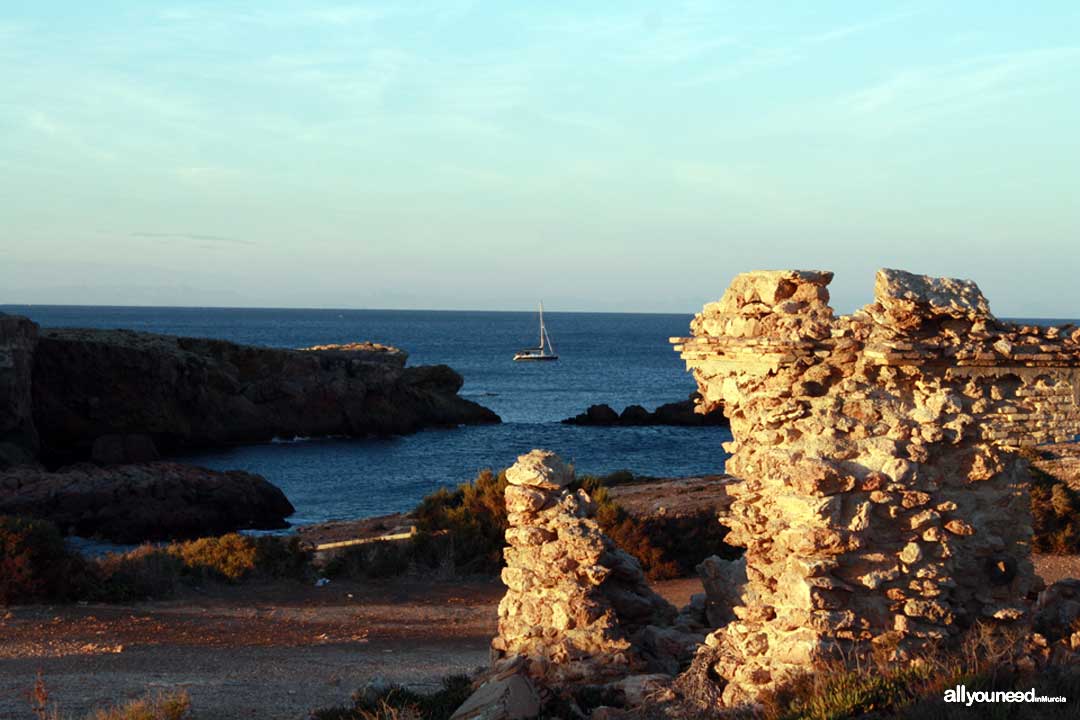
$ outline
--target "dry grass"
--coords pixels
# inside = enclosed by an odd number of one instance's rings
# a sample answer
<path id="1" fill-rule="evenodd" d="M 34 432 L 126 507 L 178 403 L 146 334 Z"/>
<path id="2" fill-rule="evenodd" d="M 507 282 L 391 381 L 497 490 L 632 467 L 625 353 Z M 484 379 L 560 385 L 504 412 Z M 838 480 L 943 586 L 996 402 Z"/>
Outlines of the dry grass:
<path id="1" fill-rule="evenodd" d="M 109 708 L 98 709 L 85 716 L 85 720 L 189 720 L 191 716 L 191 703 L 187 692 L 183 690 L 156 693 Z M 40 672 L 30 693 L 31 709 L 35 720 L 66 720 L 70 716 L 63 715 L 57 702 L 50 702 L 50 695 Z"/>
<path id="2" fill-rule="evenodd" d="M 920 654 L 908 663 L 896 663 L 892 649 L 883 647 L 868 655 L 846 661 L 842 658 L 820 663 L 815 669 L 779 691 L 768 695 L 758 716 L 764 720 L 842 720 L 866 717 L 910 718 L 914 720 L 948 720 L 977 717 L 1026 718 L 1076 718 L 1075 707 L 1065 704 L 983 704 L 973 708 L 944 702 L 944 690 L 963 684 L 969 691 L 990 690 L 1027 690 L 1035 686 L 1039 694 L 1058 695 L 1080 701 L 1080 679 L 1064 671 L 1048 670 L 1033 676 L 1020 670 L 1016 662 L 1023 648 L 1023 636 L 1018 632 L 1007 632 L 979 624 L 969 631 L 956 650 L 933 649 Z"/>

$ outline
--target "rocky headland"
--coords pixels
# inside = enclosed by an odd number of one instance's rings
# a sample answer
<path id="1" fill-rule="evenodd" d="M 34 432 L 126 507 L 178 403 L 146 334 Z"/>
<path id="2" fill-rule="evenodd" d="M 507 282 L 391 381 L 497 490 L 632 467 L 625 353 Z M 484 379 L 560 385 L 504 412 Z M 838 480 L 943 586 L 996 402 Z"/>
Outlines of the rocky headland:
<path id="1" fill-rule="evenodd" d="M 235 472 L 225 473 L 157 461 L 176 451 L 223 444 L 266 441 L 279 436 L 351 436 L 405 434 L 425 428 L 500 422 L 499 417 L 485 407 L 457 396 L 463 378 L 446 365 L 407 367 L 405 351 L 371 342 L 293 350 L 247 346 L 220 340 L 189 338 L 122 330 L 44 329 L 24 317 L 0 314 L 0 512 L 54 520 L 62 529 L 123 542 L 214 534 L 238 529 L 281 527 L 293 509 L 279 489 L 255 474 Z"/>
<path id="2" fill-rule="evenodd" d="M 446 365 L 406 367 L 407 354 L 399 349 L 365 343 L 296 350 L 247 346 L 220 340 L 188 338 L 120 330 L 42 329 L 32 358 L 32 409 L 42 457 L 47 461 L 90 458 L 100 438 L 143 435 L 162 453 L 193 447 L 269 440 L 278 436 L 350 436 L 404 434 L 431 427 L 500 422 L 497 414 L 458 395 L 463 378 Z"/>

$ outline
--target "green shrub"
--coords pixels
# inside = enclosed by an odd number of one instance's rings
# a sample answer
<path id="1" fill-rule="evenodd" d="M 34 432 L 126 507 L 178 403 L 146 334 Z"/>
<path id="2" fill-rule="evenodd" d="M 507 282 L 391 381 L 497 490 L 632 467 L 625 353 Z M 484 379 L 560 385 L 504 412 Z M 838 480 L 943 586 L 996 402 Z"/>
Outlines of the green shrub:
<path id="1" fill-rule="evenodd" d="M 308 570 L 308 559 L 297 537 L 283 538 L 270 536 L 255 538 L 234 534 L 157 546 L 147 544 L 128 552 L 109 554 L 94 561 L 96 581 L 86 595 L 94 599 L 112 602 L 121 602 L 141 599 L 169 597 L 185 582 L 239 582 L 253 577 L 298 579 L 304 577 Z"/>
<path id="2" fill-rule="evenodd" d="M 125 602 L 144 599 L 168 597 L 175 593 L 184 571 L 184 564 L 181 558 L 164 548 L 146 544 L 126 553 L 111 553 L 96 559 L 97 581 L 87 595 L 92 599 L 109 602 Z"/>
<path id="3" fill-rule="evenodd" d="M 497 474 L 490 470 L 482 470 L 473 482 L 461 484 L 455 490 L 441 489 L 424 498 L 413 513 L 418 531 L 431 535 L 444 532 L 451 538 L 453 565 L 458 572 L 494 574 L 498 572 L 503 563 L 504 534 L 508 526 L 503 494 L 508 483 L 504 471 Z"/>
<path id="4" fill-rule="evenodd" d="M 66 551 L 62 535 L 52 523 L 41 520 L 5 516 L 0 516 L 0 605 L 65 599 L 74 593 L 85 572 L 81 558 Z"/>
<path id="5" fill-rule="evenodd" d="M 450 565 L 460 572 L 494 574 L 502 567 L 507 521 L 504 499 L 506 484 L 505 473 L 483 470 L 472 483 L 462 484 L 453 490 L 441 489 L 425 498 L 414 512 L 420 534 L 401 551 L 403 555 L 391 561 L 367 549 L 356 552 L 351 559 L 342 560 L 336 570 L 346 565 L 352 568 L 347 574 L 357 576 L 383 576 L 369 570 L 365 573 L 361 567 L 365 561 L 379 566 L 382 571 L 398 568 L 398 572 L 409 566 L 433 567 L 438 564 L 447 564 L 446 553 L 450 554 Z M 665 579 L 693 574 L 695 566 L 711 554 L 732 557 L 739 552 L 722 543 L 727 531 L 710 511 L 678 518 L 636 518 L 628 513 L 611 498 L 607 487 L 637 481 L 630 471 L 619 471 L 605 477 L 581 475 L 569 489 L 585 489 L 596 506 L 595 518 L 601 530 L 621 548 L 638 559 L 650 579 Z M 438 542 L 441 533 L 448 537 L 449 549 L 441 552 L 432 544 Z"/>
<path id="6" fill-rule="evenodd" d="M 170 544 L 165 550 L 180 559 L 185 570 L 191 575 L 202 578 L 222 579 L 235 582 L 255 571 L 257 554 L 255 540 L 232 532 L 222 536 L 203 538 L 191 541 Z"/>

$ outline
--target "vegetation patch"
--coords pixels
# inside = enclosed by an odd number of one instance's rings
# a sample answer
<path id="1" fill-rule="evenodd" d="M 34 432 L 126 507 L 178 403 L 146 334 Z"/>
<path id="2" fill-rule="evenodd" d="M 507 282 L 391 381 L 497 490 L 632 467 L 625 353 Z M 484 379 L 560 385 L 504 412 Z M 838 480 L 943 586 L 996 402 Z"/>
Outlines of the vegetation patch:
<path id="1" fill-rule="evenodd" d="M 444 678 L 440 689 L 431 693 L 419 693 L 399 685 L 390 685 L 380 688 L 368 688 L 353 694 L 352 708 L 332 708 L 317 710 L 311 714 L 311 720 L 402 720 L 406 718 L 421 720 L 447 720 L 465 701 L 472 693 L 471 679 L 465 675 L 455 675 Z"/>
<path id="2" fill-rule="evenodd" d="M 66 550 L 62 536 L 54 525 L 46 521 L 18 517 L 0 516 L 0 605 L 41 601 L 53 599 L 66 599 L 77 593 L 77 586 L 85 571 L 81 559 Z"/>
<path id="3" fill-rule="evenodd" d="M 67 550 L 58 529 L 47 521 L 0 517 L 0 605 L 80 600 L 116 602 L 169 597 L 182 585 L 212 582 L 232 583 L 253 579 L 306 578 L 311 572 L 308 556 L 297 538 L 251 537 L 234 534 L 164 545 L 145 545 L 125 553 L 113 553 L 97 558 L 86 558 Z"/>
<path id="4" fill-rule="evenodd" d="M 967 720 L 973 716 L 1022 720 L 1075 718 L 1075 708 L 1069 703 L 1012 703 L 980 704 L 973 707 L 945 701 L 945 691 L 962 684 L 969 691 L 1028 691 L 1035 687 L 1037 695 L 1066 697 L 1072 700 L 1080 696 L 1080 679 L 1065 668 L 1051 668 L 1037 674 L 1018 671 L 1015 661 L 1022 645 L 1020 635 L 995 632 L 984 626 L 976 626 L 968 632 L 958 651 L 928 651 L 909 665 L 891 661 L 886 647 L 852 668 L 838 662 L 822 662 L 814 670 L 780 691 L 765 697 L 760 714 L 761 720 L 844 720 L 871 717 L 917 720 Z"/>
<path id="5" fill-rule="evenodd" d="M 1032 481 L 1030 487 L 1031 508 L 1033 519 L 1033 531 L 1032 547 L 1036 552 L 1052 554 L 1074 554 L 1080 552 L 1080 501 L 1080 494 L 1058 478 L 1048 474 L 1037 468 L 1031 466 Z"/>
<path id="6" fill-rule="evenodd" d="M 148 694 L 144 697 L 111 707 L 98 709 L 84 716 L 85 720 L 191 720 L 191 702 L 186 690 L 175 690 Z M 62 713 L 59 705 L 51 699 L 43 678 L 39 673 L 30 695 L 32 716 L 37 720 L 68 720 L 72 716 Z"/>
<path id="7" fill-rule="evenodd" d="M 397 575 L 410 570 L 437 571 L 443 575 L 466 574 L 496 575 L 504 565 L 505 532 L 508 526 L 504 495 L 507 483 L 504 471 L 482 470 L 474 480 L 452 489 L 443 488 L 427 496 L 411 514 L 416 523 L 417 535 L 406 541 L 367 544 L 341 551 L 327 565 L 324 571 L 330 577 L 370 578 Z M 740 551 L 722 542 L 727 532 L 711 511 L 674 518 L 651 517 L 642 519 L 631 515 L 610 496 L 608 488 L 614 485 L 642 481 L 625 470 L 604 477 L 580 476 L 570 490 L 584 489 L 596 505 L 595 518 L 602 531 L 621 548 L 638 559 L 649 578 L 655 580 L 692 575 L 697 564 L 710 555 L 736 557 Z"/>

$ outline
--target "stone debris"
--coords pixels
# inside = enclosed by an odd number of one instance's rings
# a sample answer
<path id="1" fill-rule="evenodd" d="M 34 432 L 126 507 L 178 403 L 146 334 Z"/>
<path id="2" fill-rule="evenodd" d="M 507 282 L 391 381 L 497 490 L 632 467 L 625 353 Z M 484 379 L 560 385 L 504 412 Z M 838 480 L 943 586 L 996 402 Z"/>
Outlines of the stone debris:
<path id="1" fill-rule="evenodd" d="M 598 685 L 639 672 L 677 672 L 702 637 L 674 627 L 675 609 L 647 586 L 639 561 L 614 546 L 591 517 L 595 507 L 584 490 L 571 490 L 575 475 L 553 452 L 536 450 L 524 455 L 505 473 L 509 484 L 505 494 L 509 525 L 502 578 L 508 589 L 499 606 L 499 633 L 491 645 L 494 670 L 522 663 L 528 676 L 553 689 L 576 683 Z"/>
<path id="2" fill-rule="evenodd" d="M 707 304 L 691 323 L 692 338 L 672 338 L 698 383 L 702 413 L 723 405 L 733 428 L 726 471 L 743 481 L 727 488 L 732 497 L 727 543 L 745 546 L 745 567 L 706 560 L 700 569 L 707 590 L 706 611 L 716 629 L 695 659 L 694 677 L 721 677 L 723 705 L 740 705 L 804 672 L 811 662 L 836 652 L 849 659 L 878 643 L 891 647 L 900 661 L 928 644 L 953 638 L 977 619 L 1022 626 L 1031 621 L 1025 599 L 1036 587 L 1030 555 L 1031 523 L 1025 462 L 1010 450 L 1036 443 L 1070 441 L 1080 430 L 1080 334 L 1072 329 L 1014 325 L 997 320 L 974 282 L 879 270 L 873 303 L 849 316 L 836 317 L 829 305 L 829 271 L 755 271 L 737 276 L 719 302 Z"/>
<path id="3" fill-rule="evenodd" d="M 521 672 L 511 671 L 498 674 L 485 682 L 451 715 L 451 720 L 523 720 L 539 717 L 542 708 L 541 695 L 534 683 Z"/>

